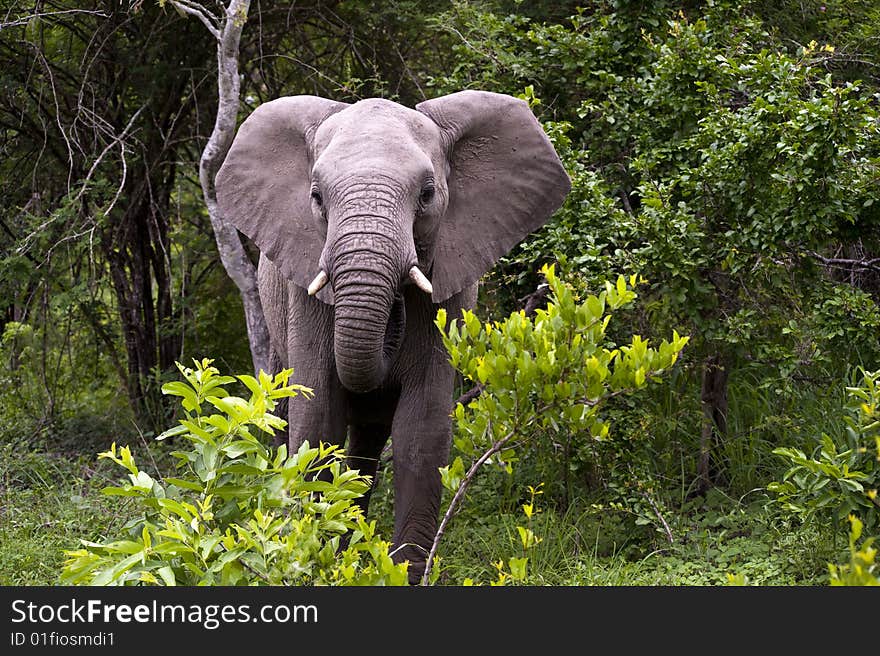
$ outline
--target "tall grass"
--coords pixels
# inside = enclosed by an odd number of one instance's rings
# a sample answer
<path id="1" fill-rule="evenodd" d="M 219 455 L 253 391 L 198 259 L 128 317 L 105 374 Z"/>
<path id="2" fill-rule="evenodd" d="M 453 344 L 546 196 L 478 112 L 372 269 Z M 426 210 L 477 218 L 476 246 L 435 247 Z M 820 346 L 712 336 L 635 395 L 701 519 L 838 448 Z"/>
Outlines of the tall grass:
<path id="1" fill-rule="evenodd" d="M 80 539 L 95 539 L 120 523 L 120 499 L 101 496 L 99 490 L 109 483 L 109 468 L 103 463 L 96 463 L 94 455 L 86 454 L 76 457 L 43 451 L 36 451 L 24 444 L 0 443 L 0 585 L 56 585 L 64 556 L 62 551 L 78 547 Z"/>

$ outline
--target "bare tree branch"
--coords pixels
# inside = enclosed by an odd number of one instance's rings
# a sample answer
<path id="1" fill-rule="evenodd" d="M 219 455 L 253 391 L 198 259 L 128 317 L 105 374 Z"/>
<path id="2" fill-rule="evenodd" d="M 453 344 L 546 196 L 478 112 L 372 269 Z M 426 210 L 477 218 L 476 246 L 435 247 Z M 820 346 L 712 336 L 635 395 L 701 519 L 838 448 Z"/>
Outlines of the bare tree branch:
<path id="1" fill-rule="evenodd" d="M 25 25 L 35 18 L 49 18 L 66 14 L 86 14 L 95 15 L 104 18 L 108 18 L 107 14 L 101 11 L 94 10 L 73 9 L 69 10 L 63 10 L 48 12 L 35 13 L 21 17 L 7 23 L 0 23 L 0 30 L 7 28 Z"/>
<path id="2" fill-rule="evenodd" d="M 880 258 L 862 259 L 840 258 L 831 258 L 825 257 L 816 252 L 808 253 L 815 259 L 827 266 L 835 266 L 837 268 L 880 271 Z"/>
<path id="3" fill-rule="evenodd" d="M 183 0 L 170 0 L 170 4 L 180 11 L 187 14 L 195 16 L 204 24 L 212 35 L 220 42 L 222 37 L 220 30 L 215 26 L 219 19 L 200 4 Z M 230 5 L 237 3 L 234 2 Z"/>
<path id="4" fill-rule="evenodd" d="M 426 567 L 421 580 L 421 585 L 427 586 L 430 575 L 440 542 L 449 523 L 456 513 L 465 494 L 478 470 L 496 453 L 502 450 L 507 443 L 514 437 L 515 432 L 510 432 L 496 442 L 473 463 L 460 483 L 439 526 L 426 561 Z"/>
<path id="5" fill-rule="evenodd" d="M 67 186 L 68 192 L 70 191 L 71 181 L 71 177 L 73 173 L 74 162 L 72 146 L 61 122 L 61 113 L 51 67 L 45 58 L 42 51 L 35 47 L 34 49 L 38 58 L 44 66 L 47 73 L 52 91 L 53 100 L 56 112 L 55 113 L 56 122 L 60 133 L 64 140 L 67 147 L 69 167 Z"/>
<path id="6" fill-rule="evenodd" d="M 217 48 L 218 66 L 218 108 L 214 127 L 200 159 L 199 177 L 221 260 L 227 273 L 239 289 L 243 302 L 254 371 L 269 370 L 269 336 L 257 286 L 256 270 L 246 252 L 236 229 L 222 217 L 217 201 L 215 178 L 233 141 L 237 119 L 240 91 L 239 67 L 238 63 L 240 38 L 247 18 L 250 0 L 229 0 Z"/>
<path id="7" fill-rule="evenodd" d="M 85 191 L 89 182 L 97 167 L 109 151 L 116 143 L 120 143 L 123 171 L 122 179 L 119 185 L 115 198 L 104 212 L 104 216 L 108 215 L 122 191 L 125 183 L 126 173 L 126 166 L 124 154 L 124 143 L 123 141 L 139 116 L 146 108 L 146 103 L 133 114 L 125 127 L 119 135 L 115 136 L 94 161 L 83 181 L 82 186 L 73 201 L 79 200 Z"/>

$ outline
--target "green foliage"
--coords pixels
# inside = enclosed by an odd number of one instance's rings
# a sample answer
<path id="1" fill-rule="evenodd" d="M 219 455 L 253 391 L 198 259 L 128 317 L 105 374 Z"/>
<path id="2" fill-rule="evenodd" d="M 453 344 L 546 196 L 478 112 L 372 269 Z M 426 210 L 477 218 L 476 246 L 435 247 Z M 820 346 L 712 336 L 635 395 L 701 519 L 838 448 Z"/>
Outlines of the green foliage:
<path id="1" fill-rule="evenodd" d="M 585 298 L 622 270 L 640 273 L 639 303 L 617 307 L 594 355 L 609 382 L 616 364 L 601 359 L 636 334 L 690 334 L 689 346 L 662 385 L 599 400 L 592 416 L 563 399 L 586 375 L 551 381 L 546 404 L 528 363 L 518 375 L 521 342 L 511 336 L 531 320 L 491 338 L 517 346 L 515 355 L 494 350 L 475 377 L 512 387 L 493 397 L 487 386 L 487 409 L 521 431 L 488 457 L 494 467 L 470 483 L 466 527 L 453 524 L 442 570 L 446 580 L 492 580 L 511 575 L 510 544 L 520 541 L 522 481 L 544 480 L 547 503 L 531 528 L 544 539 L 528 552 L 525 583 L 714 585 L 719 584 L 825 583 L 829 563 L 846 560 L 826 543 L 840 537 L 850 511 L 876 535 L 876 471 L 870 434 L 840 422 L 840 381 L 857 365 L 874 372 L 880 367 L 878 144 L 877 64 L 880 59 L 880 10 L 872 0 L 831 0 L 819 3 L 748 1 L 547 3 L 500 0 L 440 3 L 400 0 L 390 3 L 343 3 L 290 31 L 287 7 L 250 7 L 266 51 L 301 53 L 267 59 L 243 77 L 242 97 L 249 107 L 282 94 L 309 93 L 350 101 L 379 94 L 412 105 L 424 98 L 471 87 L 506 92 L 524 98 L 542 122 L 574 182 L 565 204 L 546 226 L 521 244 L 493 270 L 481 295 L 491 316 L 507 316 L 519 298 L 534 290 L 540 264 L 555 262 L 574 299 Z M 172 362 L 195 352 L 221 353 L 225 370 L 244 371 L 250 361 L 237 291 L 221 269 L 197 180 L 198 149 L 189 148 L 211 94 L 189 97 L 188 75 L 213 72 L 215 44 L 200 22 L 152 4 L 109 12 L 40 16 L 3 30 L 5 103 L 0 185 L 6 204 L 0 238 L 0 579 L 8 584 L 53 583 L 62 545 L 103 534 L 143 543 L 142 528 L 150 523 L 152 546 L 163 540 L 165 513 L 129 478 L 131 496 L 89 497 L 95 467 L 72 454 L 108 450 L 111 436 L 169 426 L 158 390 L 176 374 Z M 712 447 L 723 475 L 716 483 L 735 498 L 778 483 L 772 519 L 749 509 L 750 522 L 691 500 L 701 429 L 700 367 L 707 356 L 718 356 L 728 374 L 726 431 Z M 258 507 L 214 492 L 202 525 L 221 536 L 235 524 L 252 536 L 274 531 L 293 499 L 276 506 L 262 485 L 276 465 L 247 484 L 231 471 L 201 480 L 219 467 L 208 452 L 178 445 L 183 479 L 205 490 L 240 484 L 258 492 Z M 455 457 L 442 475 L 447 488 L 457 489 L 496 433 L 487 421 L 484 436 L 457 431 Z M 177 487 L 150 468 L 150 478 L 171 498 L 201 511 L 208 494 Z M 830 573 L 842 580 L 868 570 L 871 551 L 851 538 L 852 563 Z M 143 336 L 142 351 L 164 353 L 164 371 L 134 354 L 125 338 Z M 109 71 L 82 66 L 91 52 L 124 54 Z M 511 417 L 547 405 L 550 424 Z M 390 494 L 372 504 L 379 522 L 390 522 Z M 122 532 L 106 509 L 119 500 L 129 525 Z M 169 66 L 165 54 L 189 43 L 184 66 Z M 85 94 L 83 103 L 46 103 L 43 89 L 65 98 Z M 102 129 L 112 105 L 117 135 Z M 137 309 L 125 305 L 149 286 Z M 94 549 L 110 562 L 128 557 Z M 132 415 L 126 396 L 148 416 Z M 108 456 L 98 469 L 121 466 Z M 472 429 L 482 427 L 462 408 Z"/>
<path id="2" fill-rule="evenodd" d="M 606 345 L 605 334 L 613 311 L 631 303 L 636 295 L 632 288 L 637 279 L 618 277 L 616 284 L 606 283 L 604 291 L 577 302 L 571 290 L 556 277 L 551 264 L 540 269 L 550 287 L 552 299 L 546 310 L 539 309 L 533 319 L 521 311 L 513 313 L 506 321 L 482 324 L 471 311 L 464 312 L 460 325 L 457 318 L 448 323 L 445 311 L 440 309 L 436 320 L 454 368 L 484 389 L 466 408 L 460 404 L 455 409 L 456 428 L 455 446 L 464 456 L 475 457 L 487 447 L 502 441 L 523 442 L 538 434 L 548 436 L 565 430 L 600 442 L 608 437 L 608 425 L 599 415 L 600 406 L 613 396 L 643 387 L 673 365 L 688 339 L 675 333 L 671 341 L 662 341 L 656 349 L 648 347 L 648 342 L 636 334 L 630 344 L 622 346 Z M 496 463 L 511 472 L 514 455 L 513 449 L 500 450 Z M 451 469 L 444 470 L 444 479 L 452 488 L 462 467 L 454 462 Z"/>
<path id="3" fill-rule="evenodd" d="M 624 514 L 606 506 L 599 510 L 577 498 L 563 511 L 539 497 L 540 512 L 535 512 L 529 525 L 521 507 L 531 499 L 527 491 L 520 499 L 521 485 L 500 499 L 491 487 L 474 485 L 461 515 L 450 526 L 444 542 L 438 585 L 460 585 L 466 577 L 488 584 L 498 578 L 497 563 L 521 556 L 518 526 L 530 528 L 542 540 L 528 551 L 527 585 L 723 585 L 727 572 L 742 572 L 752 585 L 820 585 L 828 582 L 827 562 L 837 562 L 841 557 L 814 528 L 772 513 L 777 510 L 758 502 L 746 505 L 720 495 L 710 495 L 710 502 L 693 503 L 668 517 L 677 536 L 676 543 L 656 550 L 645 539 L 645 530 L 635 530 Z M 81 538 L 94 541 L 96 535 L 122 535 L 124 522 L 139 512 L 139 498 L 101 495 L 99 489 L 118 480 L 118 466 L 112 460 L 33 452 L 0 448 L 0 500 L 3 506 L 0 528 L 0 582 L 9 585 L 56 585 L 65 550 Z M 386 474 L 373 494 L 370 511 L 381 523 L 389 521 L 390 482 Z M 165 442 L 150 442 L 149 451 L 164 471 L 168 456 Z"/>
<path id="4" fill-rule="evenodd" d="M 830 586 L 880 586 L 880 564 L 877 560 L 877 550 L 872 546 L 875 538 L 868 538 L 857 548 L 857 544 L 862 534 L 863 524 L 857 517 L 850 515 L 849 519 L 851 526 L 849 537 L 850 559 L 849 564 L 837 565 L 829 564 L 830 578 Z"/>
<path id="5" fill-rule="evenodd" d="M 839 529 L 844 519 L 853 514 L 865 516 L 865 526 L 872 531 L 880 528 L 880 500 L 876 494 L 880 483 L 880 390 L 880 372 L 862 371 L 860 384 L 846 388 L 849 396 L 848 413 L 843 419 L 845 423 L 845 443 L 837 443 L 827 434 L 822 434 L 819 445 L 809 455 L 796 448 L 778 448 L 773 451 L 792 465 L 781 480 L 770 483 L 767 488 L 777 495 L 777 503 L 808 521 L 817 515 L 835 520 L 833 526 Z"/>
<path id="6" fill-rule="evenodd" d="M 549 498 L 566 503 L 602 490 L 595 504 L 625 519 L 635 541 L 643 538 L 639 523 L 679 538 L 681 506 L 705 476 L 734 495 L 745 494 L 785 475 L 771 451 L 779 446 L 811 453 L 817 431 L 826 431 L 837 449 L 826 465 L 842 471 L 850 447 L 835 420 L 839 400 L 831 385 L 859 365 L 872 370 L 880 364 L 877 258 L 880 216 L 876 199 L 880 152 L 878 136 L 876 8 L 867 3 L 827 3 L 829 11 L 765 2 L 691 4 L 602 2 L 572 12 L 569 20 L 538 18 L 507 3 L 454 3 L 437 24 L 458 38 L 451 66 L 430 80 L 439 94 L 469 86 L 520 95 L 533 107 L 572 178 L 572 191 L 548 224 L 520 244 L 492 273 L 487 307 L 503 316 L 536 286 L 535 265 L 552 261 L 578 291 L 600 288 L 610 274 L 636 271 L 646 282 L 639 290 L 640 304 L 620 309 L 604 337 L 614 343 L 630 339 L 624 330 L 642 334 L 678 332 L 692 339 L 667 385 L 610 399 L 602 413 L 616 425 L 615 434 L 599 441 L 550 427 L 547 440 L 527 441 L 512 453 L 493 455 L 492 463 L 515 457 L 524 480 L 545 480 Z M 711 402 L 725 421 L 704 445 L 707 425 L 700 376 L 709 358 L 723 368 L 727 384 Z M 504 498 L 516 487 L 499 477 L 474 483 Z M 466 452 L 444 477 L 451 487 L 468 474 Z M 864 484 L 851 466 L 832 487 Z M 711 472 L 697 472 L 702 448 L 710 450 Z M 868 500 L 857 489 L 850 494 L 861 505 Z"/>
<path id="7" fill-rule="evenodd" d="M 693 336 L 692 357 L 722 352 L 726 365 L 776 372 L 789 383 L 808 366 L 824 367 L 860 357 L 866 365 L 880 357 L 875 336 L 878 313 L 876 299 L 855 288 L 852 275 L 845 286 L 821 258 L 842 248 L 852 252 L 874 252 L 879 216 L 874 200 L 878 167 L 878 115 L 872 86 L 856 80 L 839 80 L 827 70 L 836 50 L 830 44 L 813 42 L 792 52 L 740 4 L 713 3 L 697 11 L 656 1 L 635 10 L 612 2 L 576 14 L 566 23 L 538 23 L 516 15 L 502 16 L 459 2 L 441 23 L 466 39 L 456 52 L 458 66 L 436 83 L 444 90 L 471 85 L 518 94 L 526 87 L 573 180 L 572 192 L 548 225 L 524 243 L 495 274 L 519 296 L 528 291 L 535 262 L 562 259 L 594 285 L 616 270 L 637 271 L 649 281 L 641 314 L 656 330 L 676 328 Z M 836 333 L 846 325 L 846 340 Z"/>
<path id="8" fill-rule="evenodd" d="M 56 582 L 64 558 L 62 550 L 81 538 L 89 538 L 97 532 L 119 530 L 120 501 L 97 494 L 97 488 L 105 481 L 109 481 L 107 467 L 79 454 L 52 452 L 24 440 L 0 442 L 0 586 L 51 585 Z"/>
<path id="9" fill-rule="evenodd" d="M 564 510 L 545 504 L 532 520 L 531 528 L 542 540 L 529 551 L 525 585 L 676 586 L 709 586 L 729 584 L 729 574 L 747 585 L 776 586 L 824 585 L 829 581 L 826 562 L 836 560 L 840 553 L 812 527 L 793 522 L 758 498 L 749 503 L 712 493 L 707 499 L 695 500 L 669 517 L 677 540 L 655 549 L 646 538 L 646 531 L 636 531 L 624 515 L 607 506 L 600 508 L 577 498 Z M 461 585 L 467 578 L 488 583 L 498 579 L 497 562 L 503 562 L 507 573 L 512 546 L 520 542 L 518 527 L 525 525 L 520 507 L 510 512 L 498 510 L 501 502 L 485 489 L 475 490 L 469 496 L 469 503 L 444 539 L 444 554 L 441 584 Z"/>
<path id="10" fill-rule="evenodd" d="M 510 474 L 521 450 L 534 443 L 536 449 L 552 454 L 556 444 L 567 444 L 566 453 L 581 450 L 585 459 L 595 454 L 595 447 L 606 445 L 611 452 L 616 445 L 609 437 L 609 424 L 599 413 L 610 399 L 645 387 L 649 381 L 655 381 L 673 366 L 688 340 L 674 332 L 671 341 L 664 340 L 655 348 L 637 334 L 630 343 L 618 346 L 610 342 L 606 334 L 613 312 L 633 303 L 636 277 L 619 277 L 614 285 L 607 281 L 602 292 L 577 300 L 573 291 L 556 277 L 553 264 L 540 269 L 548 283 L 552 299 L 546 309 L 539 309 L 533 318 L 517 311 L 501 322 L 481 323 L 472 312 L 465 312 L 461 320 L 448 321 L 443 309 L 438 312 L 436 323 L 443 333 L 443 340 L 453 367 L 482 388 L 482 393 L 466 407 L 459 403 L 454 411 L 456 427 L 453 442 L 457 453 L 449 466 L 441 469 L 441 481 L 453 493 L 471 480 L 477 468 L 487 462 Z M 561 466 L 566 472 L 570 465 L 566 457 Z"/>
<path id="11" fill-rule="evenodd" d="M 114 391 L 117 384 L 111 360 L 85 327 L 86 319 L 77 307 L 88 291 L 84 287 L 51 297 L 28 322 L 7 321 L 0 332 L 0 441 L 27 442 L 36 450 L 77 450 L 84 447 L 106 447 L 105 434 L 112 432 L 130 432 L 129 413 L 125 398 Z"/>
<path id="12" fill-rule="evenodd" d="M 224 387 L 236 382 L 235 377 L 221 376 L 210 360 L 195 361 L 195 369 L 178 366 L 185 380 L 166 383 L 162 392 L 180 397 L 186 417 L 156 439 L 184 440 L 188 448 L 173 451 L 180 474 L 159 481 L 138 467 L 129 448 L 113 446 L 101 455 L 129 471 L 127 483 L 103 489 L 104 494 L 135 498 L 141 511 L 128 522 L 125 534 L 102 542 L 83 541 L 83 549 L 70 551 L 60 580 L 65 583 L 99 585 L 152 584 L 179 585 L 305 584 L 350 585 L 406 584 L 406 564 L 392 564 L 387 544 L 375 534 L 375 522 L 367 522 L 355 501 L 369 488 L 370 479 L 344 467 L 344 458 L 337 446 L 303 444 L 296 453 L 288 455 L 285 445 L 271 450 L 257 436 L 285 426 L 285 421 L 271 414 L 278 400 L 311 393 L 307 388 L 289 383 L 290 369 L 273 376 L 237 376 L 251 393 L 249 399 L 229 395 Z"/>
<path id="13" fill-rule="evenodd" d="M 527 521 L 527 526 L 516 525 L 516 528 L 521 546 L 521 556 L 510 557 L 507 561 L 499 560 L 492 564 L 497 571 L 497 578 L 489 584 L 494 587 L 507 585 L 508 581 L 521 584 L 527 580 L 528 571 L 529 551 L 544 540 L 533 532 L 533 518 L 540 511 L 536 504 L 536 497 L 543 494 L 541 482 L 537 487 L 529 485 L 528 489 L 530 496 L 530 500 L 522 505 L 522 509 Z M 466 577 L 461 585 L 468 586 L 479 585 L 472 578 Z"/>

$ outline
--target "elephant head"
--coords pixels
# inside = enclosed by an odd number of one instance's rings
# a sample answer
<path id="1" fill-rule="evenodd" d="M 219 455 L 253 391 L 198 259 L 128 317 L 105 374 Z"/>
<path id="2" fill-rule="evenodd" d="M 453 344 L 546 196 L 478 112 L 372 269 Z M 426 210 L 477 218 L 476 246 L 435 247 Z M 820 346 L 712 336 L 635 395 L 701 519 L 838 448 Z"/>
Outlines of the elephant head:
<path id="1" fill-rule="evenodd" d="M 334 349 L 339 380 L 353 392 L 366 392 L 381 384 L 402 334 L 404 305 L 401 299 L 404 285 L 415 284 L 439 304 L 476 282 L 504 253 L 545 222 L 566 196 L 571 184 L 548 138 L 524 101 L 505 95 L 479 91 L 463 91 L 420 103 L 414 110 L 384 99 L 370 99 L 348 104 L 310 96 L 285 97 L 261 105 L 243 123 L 216 179 L 221 214 L 252 240 L 289 280 L 335 308 Z"/>

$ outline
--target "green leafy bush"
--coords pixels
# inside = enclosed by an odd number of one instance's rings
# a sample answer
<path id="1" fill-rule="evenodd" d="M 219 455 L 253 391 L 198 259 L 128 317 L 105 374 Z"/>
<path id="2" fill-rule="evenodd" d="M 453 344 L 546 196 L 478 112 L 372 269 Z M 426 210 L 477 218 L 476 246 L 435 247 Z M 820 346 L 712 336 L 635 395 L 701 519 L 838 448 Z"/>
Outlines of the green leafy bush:
<path id="1" fill-rule="evenodd" d="M 517 295 L 529 291 L 535 263 L 565 258 L 595 285 L 615 270 L 638 271 L 649 280 L 641 310 L 658 330 L 684 326 L 693 339 L 691 357 L 722 349 L 729 367 L 768 363 L 786 379 L 812 364 L 830 365 L 857 354 L 876 360 L 876 300 L 858 292 L 857 277 L 842 271 L 837 285 L 823 284 L 835 275 L 834 253 L 873 253 L 877 246 L 877 108 L 872 85 L 835 77 L 833 45 L 779 43 L 752 11 L 737 4 L 717 3 L 684 11 L 663 3 L 641 3 L 636 11 L 616 3 L 602 4 L 556 24 L 486 10 L 492 6 L 455 3 L 439 24 L 462 39 L 455 51 L 457 66 L 431 81 L 444 92 L 472 85 L 518 95 L 524 88 L 572 177 L 572 191 L 551 221 L 519 246 L 493 274 L 518 285 Z M 835 334 L 845 313 L 846 336 Z"/>
<path id="2" fill-rule="evenodd" d="M 862 370 L 862 378 L 859 385 L 847 387 L 849 398 L 845 420 L 845 443 L 837 443 L 828 434 L 823 434 L 819 444 L 809 455 L 797 448 L 778 448 L 773 451 L 792 465 L 781 479 L 768 485 L 768 489 L 777 495 L 777 500 L 783 507 L 807 520 L 815 516 L 830 517 L 836 527 L 842 527 L 842 522 L 851 514 L 863 516 L 866 529 L 874 531 L 880 527 L 880 503 L 876 493 L 880 485 L 880 387 L 880 371 L 870 372 Z"/>
<path id="3" fill-rule="evenodd" d="M 857 544 L 862 534 L 863 524 L 857 517 L 851 515 L 849 519 L 851 526 L 849 539 L 850 557 L 850 563 L 839 565 L 829 564 L 830 582 L 831 586 L 880 586 L 880 564 L 877 560 L 877 550 L 873 546 L 874 538 L 868 538 L 857 548 Z M 880 448 L 877 453 L 880 455 Z"/>
<path id="4" fill-rule="evenodd" d="M 83 548 L 68 552 L 61 578 L 62 583 L 98 585 L 154 584 L 177 585 L 232 585 L 255 584 L 284 585 L 406 585 L 407 563 L 393 564 L 388 544 L 377 536 L 374 522 L 367 522 L 355 501 L 369 489 L 370 479 L 346 467 L 339 447 L 305 443 L 292 455 L 284 445 L 272 450 L 257 437 L 283 427 L 286 422 L 271 413 L 279 399 L 312 393 L 306 388 L 288 383 L 290 369 L 273 377 L 261 372 L 259 378 L 245 375 L 236 377 L 252 392 L 249 399 L 229 395 L 224 387 L 237 381 L 233 377 L 221 376 L 210 360 L 201 360 L 194 369 L 177 365 L 186 380 L 164 384 L 162 392 L 181 397 L 186 417 L 156 439 L 184 441 L 185 447 L 172 452 L 178 460 L 179 476 L 157 479 L 139 468 L 129 448 L 113 446 L 98 457 L 110 459 L 128 471 L 128 480 L 120 486 L 104 488 L 104 494 L 137 498 L 139 512 L 127 523 L 125 534 L 101 541 L 83 541 Z"/>
<path id="5" fill-rule="evenodd" d="M 619 277 L 615 284 L 607 282 L 603 291 L 578 301 L 570 288 L 556 277 L 553 265 L 541 267 L 551 291 L 551 300 L 546 310 L 538 309 L 534 317 L 527 317 L 523 311 L 515 312 L 504 321 L 484 324 L 470 311 L 465 311 L 461 320 L 449 320 L 441 308 L 436 319 L 453 367 L 482 388 L 481 394 L 466 406 L 458 404 L 454 411 L 456 428 L 453 440 L 458 454 L 447 467 L 441 468 L 441 481 L 454 495 L 439 532 L 440 537 L 478 469 L 487 463 L 511 473 L 519 448 L 534 442 L 553 453 L 555 443 L 573 443 L 572 448 L 590 444 L 601 444 L 609 440 L 609 426 L 599 412 L 611 398 L 644 387 L 672 367 L 689 339 L 674 332 L 671 341 L 664 340 L 655 348 L 637 334 L 628 345 L 611 345 L 606 335 L 612 312 L 634 301 L 636 278 Z"/>
<path id="6" fill-rule="evenodd" d="M 630 406 L 614 420 L 648 436 L 631 462 L 641 477 L 660 481 L 669 500 L 719 484 L 738 496 L 782 475 L 765 469 L 775 446 L 805 446 L 793 430 L 764 430 L 758 443 L 731 393 L 738 388 L 769 395 L 775 417 L 789 426 L 803 421 L 803 399 L 810 400 L 810 409 L 823 411 L 822 390 L 854 364 L 879 367 L 877 272 L 864 266 L 878 253 L 878 119 L 875 83 L 841 72 L 849 55 L 829 37 L 838 29 L 783 39 L 762 21 L 754 3 L 714 3 L 684 6 L 662 2 L 598 3 L 564 21 L 540 21 L 502 4 L 453 3 L 440 24 L 458 37 L 454 66 L 431 81 L 444 92 L 470 86 L 517 94 L 524 90 L 571 176 L 572 192 L 547 224 L 520 244 L 492 273 L 505 317 L 514 302 L 535 288 L 535 264 L 557 260 L 595 289 L 611 272 L 636 271 L 648 281 L 627 321 L 643 332 L 688 334 L 692 339 L 671 385 L 640 396 L 639 408 L 622 397 L 613 406 Z M 594 475 L 585 466 L 570 477 L 594 487 Z M 854 12 L 850 17 L 872 27 L 871 14 Z M 820 22 L 837 20 L 843 13 L 829 9 Z M 535 472 L 550 488 L 569 476 L 551 479 Z"/>
<path id="7" fill-rule="evenodd" d="M 460 404 L 454 410 L 457 428 L 454 444 L 463 455 L 475 458 L 487 447 L 495 445 L 496 463 L 510 471 L 514 456 L 512 447 L 532 437 L 567 431 L 587 439 L 602 441 L 608 437 L 608 424 L 598 415 L 602 404 L 612 397 L 642 387 L 671 367 L 689 339 L 674 332 L 671 341 L 662 341 L 656 349 L 648 346 L 648 341 L 635 334 L 630 344 L 618 347 L 606 343 L 605 333 L 611 318 L 610 312 L 631 303 L 637 297 L 632 288 L 637 278 L 618 277 L 616 284 L 607 283 L 603 291 L 577 303 L 571 290 L 557 278 L 551 264 L 540 269 L 550 286 L 552 300 L 546 310 L 539 309 L 534 318 L 527 318 L 523 311 L 512 313 L 506 321 L 483 324 L 471 311 L 464 311 L 462 321 L 453 320 L 447 325 L 446 313 L 440 309 L 436 322 L 441 331 L 452 365 L 468 379 L 482 386 L 483 392 L 466 407 Z M 457 472 L 462 470 L 459 457 L 444 473 L 444 480 L 454 484 Z"/>

